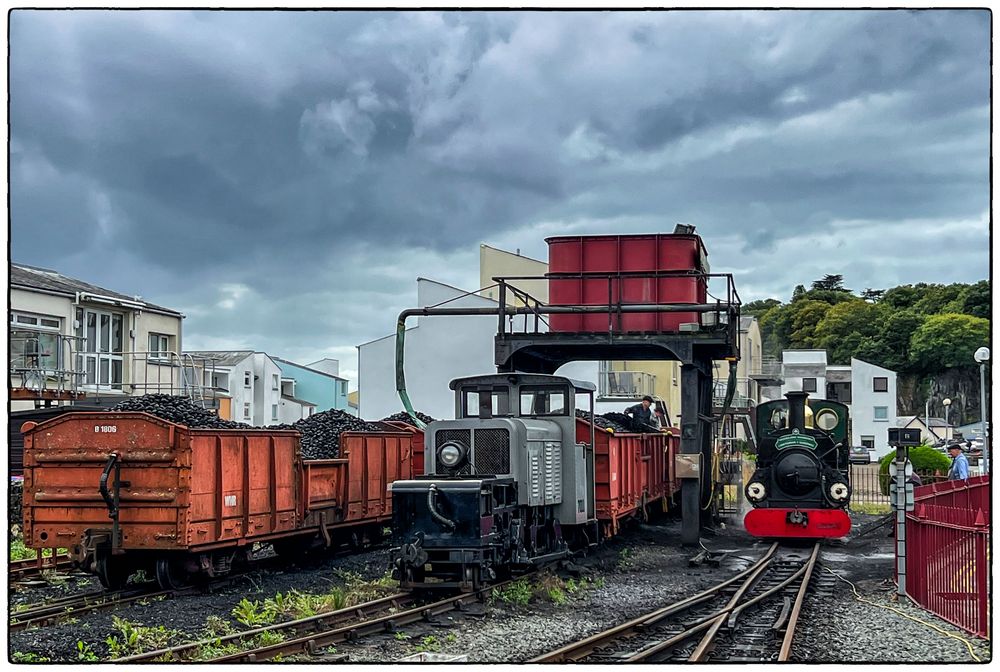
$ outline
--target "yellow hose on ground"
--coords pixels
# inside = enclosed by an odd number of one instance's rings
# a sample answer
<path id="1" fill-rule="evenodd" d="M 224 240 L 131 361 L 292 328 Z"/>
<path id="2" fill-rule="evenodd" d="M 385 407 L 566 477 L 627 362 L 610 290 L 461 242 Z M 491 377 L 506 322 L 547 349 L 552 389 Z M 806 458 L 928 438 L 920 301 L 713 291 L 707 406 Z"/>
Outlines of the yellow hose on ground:
<path id="1" fill-rule="evenodd" d="M 956 639 L 965 644 L 975 662 L 983 662 L 976 654 L 970 641 L 962 636 L 950 633 L 933 624 L 910 615 L 896 608 L 885 605 L 881 605 L 877 603 L 862 597 L 853 583 L 839 574 L 833 571 L 828 568 L 824 567 L 826 571 L 851 586 L 853 592 L 857 600 L 866 604 L 891 611 L 903 617 L 928 627 L 950 638 Z"/>

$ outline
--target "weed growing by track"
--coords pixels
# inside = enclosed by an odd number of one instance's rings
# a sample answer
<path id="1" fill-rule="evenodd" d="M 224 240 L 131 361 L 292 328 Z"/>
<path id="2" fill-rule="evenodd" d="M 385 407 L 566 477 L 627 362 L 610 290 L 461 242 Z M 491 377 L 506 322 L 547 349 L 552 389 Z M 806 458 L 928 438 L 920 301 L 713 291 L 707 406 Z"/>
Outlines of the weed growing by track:
<path id="1" fill-rule="evenodd" d="M 562 606 L 588 588 L 601 588 L 604 584 L 603 577 L 595 580 L 583 579 L 579 580 L 571 578 L 566 581 L 555 575 L 545 574 L 533 582 L 524 577 L 503 588 L 494 588 L 491 594 L 490 601 L 521 607 L 525 606 L 535 599 L 548 601 L 558 606 Z"/>
<path id="2" fill-rule="evenodd" d="M 112 616 L 112 626 L 119 634 L 108 636 L 105 640 L 112 658 L 118 658 L 137 654 L 167 646 L 171 639 L 178 635 L 178 631 L 165 628 L 164 626 L 143 626 L 121 618 L 117 616 Z"/>

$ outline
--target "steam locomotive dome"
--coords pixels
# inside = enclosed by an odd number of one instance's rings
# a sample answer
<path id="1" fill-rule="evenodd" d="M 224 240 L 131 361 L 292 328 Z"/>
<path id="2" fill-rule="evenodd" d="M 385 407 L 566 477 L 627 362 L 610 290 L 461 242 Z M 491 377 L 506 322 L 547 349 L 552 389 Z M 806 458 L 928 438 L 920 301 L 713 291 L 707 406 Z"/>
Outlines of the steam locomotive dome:
<path id="1" fill-rule="evenodd" d="M 821 485 L 821 476 L 819 464 L 814 455 L 802 449 L 787 449 L 779 455 L 774 467 L 774 472 L 776 483 L 784 493 L 794 496 L 806 496 Z"/>

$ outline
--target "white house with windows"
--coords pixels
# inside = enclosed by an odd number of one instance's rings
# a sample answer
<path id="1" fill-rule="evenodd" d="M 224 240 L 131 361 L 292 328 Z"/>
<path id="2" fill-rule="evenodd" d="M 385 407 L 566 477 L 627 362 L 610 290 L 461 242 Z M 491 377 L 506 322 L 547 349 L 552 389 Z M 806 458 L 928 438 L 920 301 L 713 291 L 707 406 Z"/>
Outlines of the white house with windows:
<path id="1" fill-rule="evenodd" d="M 851 415 L 851 445 L 867 446 L 874 456 L 880 457 L 889 451 L 888 440 L 888 429 L 895 426 L 897 415 L 897 393 L 895 372 L 852 357 L 850 365 L 828 365 L 826 350 L 785 350 L 782 356 L 782 377 L 781 396 L 790 391 L 806 391 L 812 399 L 824 399 L 844 403 L 849 406 Z"/>
<path id="2" fill-rule="evenodd" d="M 219 411 L 220 417 L 259 426 L 282 423 L 282 372 L 276 362 L 266 352 L 242 351 L 189 351 L 184 354 L 204 363 L 203 375 L 205 384 L 220 398 Z M 299 404 L 309 406 L 308 401 Z"/>
<path id="3" fill-rule="evenodd" d="M 39 398 L 58 403 L 82 394 L 90 400 L 114 401 L 123 395 L 159 392 L 180 393 L 190 382 L 183 377 L 192 372 L 183 366 L 177 354 L 181 348 L 182 314 L 177 311 L 61 274 L 52 270 L 19 264 L 10 264 L 10 380 L 13 410 L 33 407 Z"/>

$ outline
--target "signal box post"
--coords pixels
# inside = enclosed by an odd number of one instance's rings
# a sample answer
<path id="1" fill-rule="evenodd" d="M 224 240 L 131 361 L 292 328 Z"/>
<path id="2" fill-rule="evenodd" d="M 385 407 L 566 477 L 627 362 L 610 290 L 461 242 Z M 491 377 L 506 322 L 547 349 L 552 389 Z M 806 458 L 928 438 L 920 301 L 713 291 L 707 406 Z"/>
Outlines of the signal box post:
<path id="1" fill-rule="evenodd" d="M 914 510 L 914 486 L 910 479 L 913 473 L 913 466 L 908 457 L 909 448 L 920 446 L 920 429 L 891 428 L 887 431 L 889 445 L 896 448 L 896 460 L 889 465 L 890 483 L 890 500 L 895 512 L 896 566 L 897 596 L 906 596 L 906 530 L 905 519 L 906 513 Z"/>

